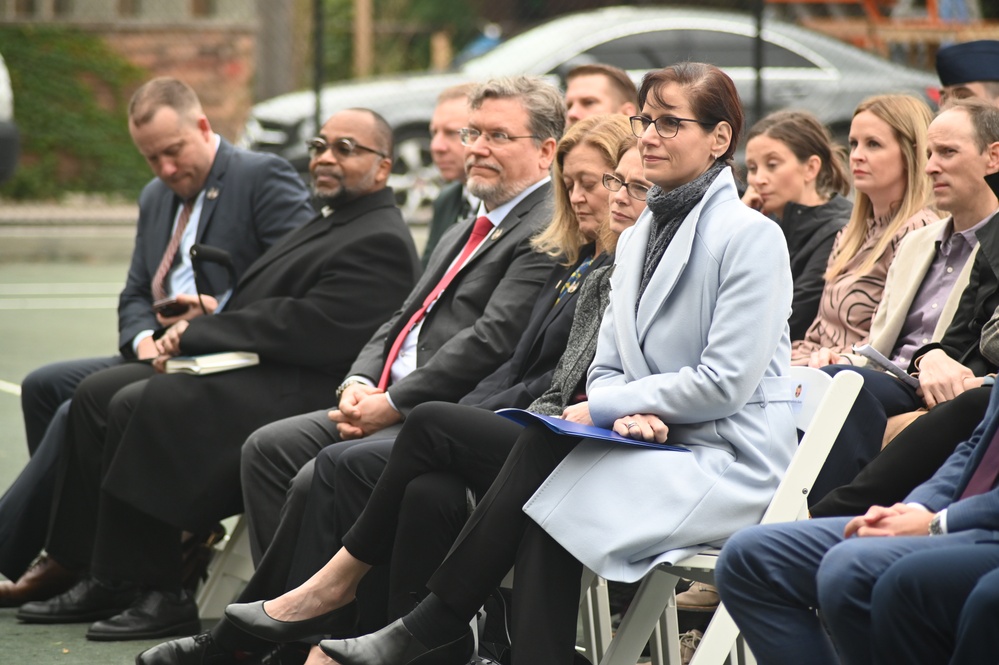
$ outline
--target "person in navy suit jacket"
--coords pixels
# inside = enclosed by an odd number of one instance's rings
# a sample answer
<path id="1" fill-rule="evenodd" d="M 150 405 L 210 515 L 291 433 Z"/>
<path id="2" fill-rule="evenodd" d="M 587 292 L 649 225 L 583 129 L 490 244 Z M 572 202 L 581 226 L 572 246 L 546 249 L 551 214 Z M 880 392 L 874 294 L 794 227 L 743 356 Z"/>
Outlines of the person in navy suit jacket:
<path id="1" fill-rule="evenodd" d="M 871 507 L 863 516 L 827 518 L 752 527 L 736 534 L 723 548 L 716 571 L 720 595 L 760 663 L 797 663 L 944 662 L 946 657 L 931 657 L 931 653 L 944 653 L 953 646 L 958 612 L 946 610 L 960 605 L 980 575 L 999 566 L 999 489 L 991 457 L 999 452 L 999 394 L 994 390 L 984 419 L 968 441 L 963 442 L 931 479 L 914 489 L 901 504 Z M 898 633 L 906 622 L 896 611 L 911 593 L 904 586 L 920 575 L 935 577 L 933 588 L 947 588 L 932 616 L 938 619 L 929 630 Z M 890 651 L 901 643 L 907 641 L 906 651 Z M 994 662 L 999 652 L 993 648 L 990 662 Z"/>
<path id="2" fill-rule="evenodd" d="M 180 215 L 183 199 L 193 199 L 193 206 L 170 269 L 162 280 L 165 293 L 187 303 L 196 302 L 194 273 L 188 249 L 196 242 L 227 250 L 238 279 L 256 259 L 288 233 L 309 221 L 314 214 L 306 187 L 292 166 L 280 156 L 240 150 L 214 133 L 194 91 L 186 83 L 172 78 L 156 78 L 138 88 L 130 104 L 130 129 L 134 142 L 156 176 L 144 188 L 138 200 L 139 214 L 135 244 L 118 309 L 119 353 L 112 356 L 67 360 L 48 364 L 30 373 L 23 381 L 21 399 L 27 442 L 32 460 L 0 501 L 0 573 L 12 580 L 19 580 L 44 544 L 55 478 L 55 463 L 66 435 L 69 400 L 80 381 L 97 371 L 156 356 L 151 333 L 168 320 L 159 320 L 153 306 L 152 283 Z M 0 582 L 0 607 L 14 606 L 65 590 L 76 578 L 43 556 L 20 583 Z M 201 264 L 198 277 L 205 290 L 204 302 L 230 287 L 224 266 Z M 148 121 L 135 118 L 137 108 L 141 117 L 157 111 Z M 188 318 L 201 310 L 188 309 Z"/>

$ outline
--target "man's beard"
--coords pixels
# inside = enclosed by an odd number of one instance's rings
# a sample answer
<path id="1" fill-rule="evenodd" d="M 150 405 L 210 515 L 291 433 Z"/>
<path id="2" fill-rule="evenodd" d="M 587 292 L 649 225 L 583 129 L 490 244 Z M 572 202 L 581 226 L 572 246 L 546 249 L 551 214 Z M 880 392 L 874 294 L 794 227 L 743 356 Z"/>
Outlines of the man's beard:
<path id="1" fill-rule="evenodd" d="M 493 209 L 513 199 L 528 186 L 534 183 L 525 181 L 521 182 L 509 182 L 504 177 L 504 171 L 500 165 L 489 162 L 481 162 L 476 164 L 474 158 L 470 158 L 466 163 L 466 170 L 474 164 L 480 167 L 490 168 L 498 173 L 500 177 L 494 182 L 484 182 L 475 176 L 470 176 L 466 183 L 469 193 L 483 201 L 489 209 Z"/>
<path id="2" fill-rule="evenodd" d="M 363 195 L 371 192 L 374 185 L 375 173 L 376 169 L 372 169 L 362 181 L 350 187 L 345 184 L 343 176 L 335 177 L 340 186 L 335 187 L 318 187 L 313 180 L 311 186 L 312 191 L 320 206 L 328 206 L 334 209 Z"/>

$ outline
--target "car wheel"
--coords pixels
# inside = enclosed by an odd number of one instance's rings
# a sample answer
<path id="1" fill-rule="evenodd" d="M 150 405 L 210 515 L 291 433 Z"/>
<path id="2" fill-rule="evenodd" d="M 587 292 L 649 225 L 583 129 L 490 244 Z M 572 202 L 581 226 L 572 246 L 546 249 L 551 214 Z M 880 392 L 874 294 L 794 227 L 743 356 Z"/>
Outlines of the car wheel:
<path id="1" fill-rule="evenodd" d="M 425 129 L 410 128 L 397 131 L 395 141 L 395 159 L 388 183 L 393 189 L 404 218 L 408 223 L 426 224 L 430 221 L 432 214 L 432 204 L 440 192 L 442 181 L 432 161 L 430 153 L 430 139 Z"/>

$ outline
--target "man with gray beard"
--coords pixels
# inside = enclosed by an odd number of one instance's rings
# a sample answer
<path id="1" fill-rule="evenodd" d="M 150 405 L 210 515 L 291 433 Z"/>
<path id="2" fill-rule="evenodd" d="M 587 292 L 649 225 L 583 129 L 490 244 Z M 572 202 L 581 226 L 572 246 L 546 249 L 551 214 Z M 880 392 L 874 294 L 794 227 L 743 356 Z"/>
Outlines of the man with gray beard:
<path id="1" fill-rule="evenodd" d="M 242 511 L 239 477 L 240 449 L 247 436 L 262 425 L 325 406 L 367 339 L 404 299 L 417 278 L 418 261 L 412 239 L 386 183 L 392 165 L 392 133 L 382 117 L 368 110 L 354 109 L 334 114 L 310 143 L 310 169 L 322 212 L 279 242 L 246 269 L 225 309 L 181 320 L 157 333 L 155 361 L 128 363 L 92 374 L 77 387 L 69 413 L 69 435 L 63 455 L 46 549 L 51 559 L 84 577 L 64 594 L 21 606 L 19 619 L 29 623 L 94 622 L 86 636 L 93 640 L 130 640 L 189 634 L 201 629 L 194 600 L 181 587 L 181 530 L 200 534 L 223 518 Z M 203 376 L 157 372 L 172 356 L 208 354 L 227 351 L 256 352 L 259 365 Z"/>
<path id="2" fill-rule="evenodd" d="M 555 265 L 552 258 L 533 251 L 530 240 L 551 218 L 551 191 L 549 171 L 565 121 L 565 105 L 558 90 L 537 78 L 516 77 L 491 81 L 471 91 L 469 125 L 461 130 L 469 191 L 482 202 L 471 218 L 448 229 L 432 255 L 426 272 L 397 313 L 378 330 L 361 352 L 338 391 L 339 407 L 287 419 L 256 430 L 243 447 L 242 478 L 245 510 L 257 572 L 240 598 L 245 601 L 261 599 L 284 590 L 295 543 L 312 535 L 299 531 L 317 453 L 329 458 L 333 466 L 349 463 L 376 481 L 406 415 L 419 404 L 432 400 L 456 402 L 511 356 L 528 321 L 538 292 Z M 224 637 L 210 634 L 211 639 L 178 640 L 141 654 L 137 662 L 147 664 L 202 662 L 208 655 L 228 663 Z M 379 620 L 362 609 L 361 622 Z"/>

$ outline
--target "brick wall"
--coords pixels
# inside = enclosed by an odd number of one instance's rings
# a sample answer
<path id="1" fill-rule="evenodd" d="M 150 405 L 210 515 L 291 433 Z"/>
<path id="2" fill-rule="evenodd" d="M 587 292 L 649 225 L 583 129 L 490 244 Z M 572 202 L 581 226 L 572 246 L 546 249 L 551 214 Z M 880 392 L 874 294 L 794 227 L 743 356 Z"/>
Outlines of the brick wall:
<path id="1" fill-rule="evenodd" d="M 145 69 L 153 76 L 173 76 L 187 82 L 196 90 L 215 131 L 230 140 L 235 140 L 240 133 L 253 101 L 252 96 L 256 35 L 251 27 L 211 26 L 192 26 L 175 27 L 131 26 L 125 29 L 94 29 L 111 47 L 136 65 Z"/>

